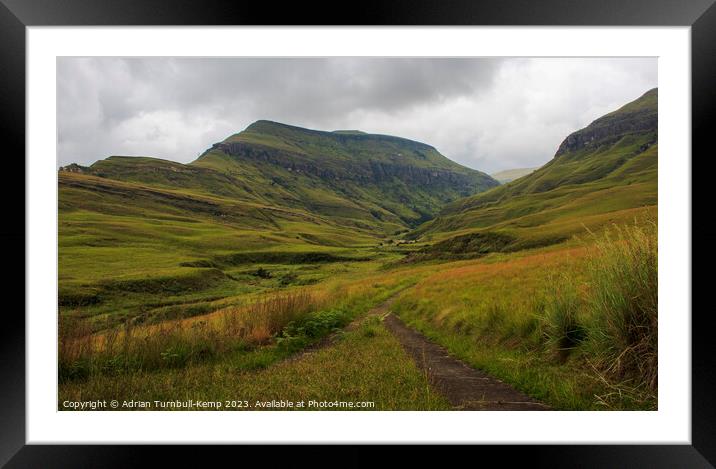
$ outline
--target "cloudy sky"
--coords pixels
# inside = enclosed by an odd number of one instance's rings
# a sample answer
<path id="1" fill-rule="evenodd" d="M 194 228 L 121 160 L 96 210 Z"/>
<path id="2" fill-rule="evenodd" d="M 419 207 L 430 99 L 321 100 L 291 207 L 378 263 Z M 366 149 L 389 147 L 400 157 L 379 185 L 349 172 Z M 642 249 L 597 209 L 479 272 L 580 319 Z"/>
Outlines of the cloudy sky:
<path id="1" fill-rule="evenodd" d="M 261 118 L 321 130 L 353 129 L 405 137 L 431 144 L 446 156 L 466 166 L 489 172 L 513 168 L 539 166 L 550 160 L 565 136 L 658 85 L 656 58 L 333 58 L 59 58 L 57 64 L 58 146 L 58 166 L 75 162 L 87 165 L 111 155 L 143 155 L 190 163 L 205 149 Z"/>

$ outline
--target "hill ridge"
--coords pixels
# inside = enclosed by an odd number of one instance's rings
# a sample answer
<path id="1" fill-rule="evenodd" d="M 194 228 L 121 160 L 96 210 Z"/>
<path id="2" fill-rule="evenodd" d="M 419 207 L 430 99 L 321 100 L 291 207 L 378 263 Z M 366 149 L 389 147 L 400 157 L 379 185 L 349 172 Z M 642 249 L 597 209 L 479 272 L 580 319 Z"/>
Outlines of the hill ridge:
<path id="1" fill-rule="evenodd" d="M 528 244 L 559 241 L 582 229 L 581 224 L 586 218 L 574 218 L 575 213 L 603 222 L 607 218 L 604 214 L 655 205 L 657 201 L 658 125 L 658 89 L 654 88 L 633 101 L 595 120 L 589 125 L 568 135 L 562 142 L 551 160 L 530 174 L 487 191 L 448 203 L 435 218 L 411 233 L 411 237 L 427 236 L 443 239 L 465 235 L 475 231 L 497 230 L 502 232 L 528 234 L 533 237 L 539 233 L 540 240 L 532 240 Z M 560 219 L 571 219 L 569 229 L 546 228 Z"/>
<path id="2" fill-rule="evenodd" d="M 260 119 L 250 124 L 244 131 L 234 134 L 225 140 L 228 140 L 239 135 L 244 132 L 253 132 L 271 134 L 273 129 L 290 129 L 288 130 L 304 133 L 309 133 L 338 140 L 353 139 L 381 139 L 398 141 L 424 147 L 428 149 L 436 150 L 433 146 L 419 141 L 394 135 L 375 133 L 370 133 L 354 129 L 352 130 L 322 130 L 303 127 L 265 119 Z"/>
<path id="3" fill-rule="evenodd" d="M 179 204 L 183 216 L 191 217 L 192 206 L 203 207 L 203 197 L 221 198 L 214 212 L 201 208 L 202 217 L 215 215 L 220 222 L 236 221 L 242 227 L 241 209 L 251 213 L 259 205 L 315 215 L 320 223 L 342 230 L 361 230 L 366 237 L 377 238 L 416 226 L 432 217 L 448 202 L 497 185 L 497 181 L 485 174 L 453 162 L 430 146 L 400 137 L 366 134 L 317 131 L 261 119 L 214 145 L 193 161 L 187 164 L 159 158 L 112 155 L 87 167 L 69 165 L 62 168 L 66 173 L 125 182 L 130 186 L 112 186 L 112 196 L 99 181 L 90 179 L 81 185 L 67 178 L 61 178 L 60 187 L 76 194 L 91 192 L 114 198 L 130 199 L 117 205 L 149 203 L 172 211 L 171 204 Z M 276 230 L 283 230 L 303 216 L 292 217 L 266 212 Z M 150 200 L 145 196 L 132 201 L 131 194 L 134 183 L 154 188 Z M 163 195 L 161 191 L 180 192 L 187 196 L 181 199 Z M 81 197 L 74 197 L 71 203 L 83 205 Z M 134 213 L 142 213 L 138 205 Z"/>

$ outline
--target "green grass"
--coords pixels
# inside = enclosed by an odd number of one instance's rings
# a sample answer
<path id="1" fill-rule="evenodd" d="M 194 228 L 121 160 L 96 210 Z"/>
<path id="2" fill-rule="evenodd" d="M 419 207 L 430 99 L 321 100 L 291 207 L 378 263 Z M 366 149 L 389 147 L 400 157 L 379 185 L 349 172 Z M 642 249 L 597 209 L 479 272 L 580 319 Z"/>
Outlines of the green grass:
<path id="1" fill-rule="evenodd" d="M 589 336 L 584 346 L 596 357 L 595 364 L 607 377 L 617 381 L 625 388 L 634 393 L 650 393 L 656 399 L 658 372 L 658 257 L 657 228 L 655 223 L 643 226 L 618 226 L 597 241 L 596 253 L 588 259 L 588 273 L 590 292 L 585 306 L 588 312 L 584 327 L 588 330 Z"/>
<path id="2" fill-rule="evenodd" d="M 82 169 L 83 173 L 59 172 L 59 301 L 61 314 L 90 319 L 100 328 L 133 318 L 149 320 L 198 314 L 214 307 L 217 300 L 257 294 L 273 289 L 313 284 L 335 275 L 372 269 L 375 265 L 356 266 L 355 259 L 390 258 L 392 253 L 371 251 L 391 235 L 432 216 L 447 201 L 485 188 L 494 183 L 489 177 L 451 162 L 429 146 L 395 137 L 318 132 L 262 121 L 224 142 L 248 144 L 252 149 L 231 155 L 216 147 L 188 165 L 153 158 L 113 156 Z M 439 177 L 428 189 L 422 180 L 411 180 L 417 167 L 425 174 L 438 170 L 462 179 L 460 185 Z M 258 278 L 249 273 L 262 268 L 273 272 L 271 278 Z M 384 163 L 390 174 L 370 166 Z M 319 173 L 308 171 L 302 164 L 321 169 Z M 318 270 L 308 270 L 317 263 L 323 264 Z"/>
<path id="3" fill-rule="evenodd" d="M 150 158 L 110 157 L 76 173 L 59 173 L 59 293 L 61 338 L 60 401 L 98 399 L 374 400 L 378 409 L 443 409 L 448 405 L 431 391 L 424 376 L 374 317 L 356 329 L 344 330 L 346 325 L 410 284 L 395 306 L 403 319 L 471 365 L 483 369 L 557 409 L 653 409 L 656 405 L 656 222 L 658 145 L 655 132 L 645 127 L 655 117 L 656 95 L 650 94 L 572 135 L 577 136 L 548 164 L 525 177 L 480 194 L 460 199 L 495 184 L 478 173 L 450 162 L 430 146 L 394 137 L 348 132 L 321 132 L 261 121 L 211 149 L 189 166 Z M 335 344 L 302 356 L 302 351 L 335 333 Z"/>
<path id="4" fill-rule="evenodd" d="M 557 409 L 575 410 L 622 409 L 656 409 L 657 278 L 656 225 L 648 220 L 640 220 L 638 225 L 616 228 L 618 234 L 601 234 L 594 239 L 586 235 L 583 247 L 560 247 L 530 254 L 503 255 L 497 260 L 447 264 L 403 294 L 394 308 L 405 321 L 445 347 L 455 356 L 500 378 Z"/>
<path id="5" fill-rule="evenodd" d="M 383 326 L 377 318 L 370 318 L 354 330 L 339 335 L 335 344 L 295 359 L 281 361 L 281 348 L 224 356 L 222 360 L 201 364 L 192 364 L 180 369 L 169 369 L 151 372 L 143 371 L 115 376 L 94 375 L 85 381 L 61 384 L 58 401 L 61 411 L 63 400 L 79 401 L 96 399 L 139 400 L 143 401 L 188 399 L 218 401 L 247 401 L 253 410 L 257 401 L 286 400 L 297 401 L 374 401 L 375 406 L 363 410 L 446 410 L 450 408 L 446 400 L 431 389 L 425 376 L 405 353 L 399 343 Z M 247 410 L 239 407 L 228 408 L 222 410 Z"/>
<path id="6" fill-rule="evenodd" d="M 267 220 L 254 206 L 245 206 L 239 201 L 218 201 L 212 197 L 174 190 L 166 191 L 130 183 L 87 176 L 60 173 L 59 247 L 59 301 L 61 314 L 94 318 L 98 324 L 105 322 L 115 323 L 133 317 L 163 315 L 166 307 L 175 306 L 173 315 L 179 314 L 177 305 L 186 304 L 189 315 L 201 309 L 209 309 L 214 300 L 260 292 L 289 285 L 314 283 L 335 274 L 340 269 L 347 271 L 365 269 L 361 264 L 344 268 L 354 257 L 355 247 L 373 247 L 376 243 L 375 235 L 336 225 L 317 218 L 306 220 L 300 211 L 281 213 Z M 256 270 L 266 262 L 282 262 L 283 266 L 272 265 L 271 271 L 279 271 L 272 282 L 239 275 L 230 263 L 221 263 L 220 268 L 205 268 L 225 259 L 237 259 L 243 256 L 246 270 Z M 222 207 L 223 213 L 237 214 L 223 217 L 203 208 L 212 204 Z M 318 270 L 308 271 L 316 259 L 325 261 Z M 306 270 L 297 272 L 296 267 L 302 263 Z M 322 244 L 323 239 L 330 239 L 331 243 Z"/>
<path id="7" fill-rule="evenodd" d="M 164 317 L 161 321 L 147 321 L 127 320 L 120 326 L 107 327 L 99 332 L 93 331 L 91 323 L 69 316 L 62 317 L 60 323 L 59 374 L 61 382 L 83 379 L 96 374 L 123 374 L 146 370 L 182 367 L 192 363 L 220 359 L 229 354 L 247 355 L 251 363 L 253 356 L 280 359 L 308 346 L 328 334 L 345 326 L 348 322 L 384 301 L 397 291 L 416 281 L 414 277 L 384 277 L 371 285 L 351 291 L 344 284 L 324 293 L 303 289 L 265 295 L 246 305 L 225 307 L 211 315 L 191 319 L 184 316 L 173 322 Z"/>

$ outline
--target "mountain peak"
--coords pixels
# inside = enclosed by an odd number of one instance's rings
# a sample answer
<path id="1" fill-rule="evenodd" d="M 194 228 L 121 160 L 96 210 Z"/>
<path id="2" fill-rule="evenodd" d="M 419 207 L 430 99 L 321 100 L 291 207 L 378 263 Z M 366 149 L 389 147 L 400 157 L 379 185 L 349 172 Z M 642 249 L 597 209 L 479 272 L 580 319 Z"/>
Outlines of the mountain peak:
<path id="1" fill-rule="evenodd" d="M 359 130 L 335 130 L 331 133 L 337 134 L 346 135 L 368 135 L 367 133 Z"/>
<path id="2" fill-rule="evenodd" d="M 215 144 L 192 164 L 227 171 L 273 174 L 277 182 L 299 179 L 313 186 L 340 187 L 341 192 L 349 185 L 373 188 L 379 199 L 386 197 L 396 204 L 411 202 L 411 207 L 403 212 L 413 212 L 406 219 L 413 223 L 435 213 L 438 203 L 470 195 L 500 184 L 486 174 L 460 165 L 441 154 L 433 146 L 400 137 L 365 133 L 355 130 L 321 131 L 265 120 L 258 120 L 239 133 L 233 135 L 222 142 Z M 412 194 L 417 191 L 429 191 L 425 201 L 420 202 Z"/>
<path id="3" fill-rule="evenodd" d="M 300 127 L 269 120 L 260 119 L 250 124 L 244 131 L 263 132 L 271 131 L 276 129 L 287 128 L 299 129 L 304 130 L 309 130 L 307 129 L 303 129 Z"/>
<path id="4" fill-rule="evenodd" d="M 424 150 L 436 150 L 432 146 L 421 142 L 391 135 L 367 133 L 356 129 L 327 131 L 311 129 L 269 120 L 257 120 L 251 124 L 244 130 L 227 138 L 223 143 L 229 143 L 249 139 L 253 136 L 263 135 L 282 139 L 283 141 L 302 140 L 306 137 L 313 139 L 317 138 L 344 144 L 349 141 L 364 142 L 368 140 L 389 143 L 396 145 L 405 145 Z"/>

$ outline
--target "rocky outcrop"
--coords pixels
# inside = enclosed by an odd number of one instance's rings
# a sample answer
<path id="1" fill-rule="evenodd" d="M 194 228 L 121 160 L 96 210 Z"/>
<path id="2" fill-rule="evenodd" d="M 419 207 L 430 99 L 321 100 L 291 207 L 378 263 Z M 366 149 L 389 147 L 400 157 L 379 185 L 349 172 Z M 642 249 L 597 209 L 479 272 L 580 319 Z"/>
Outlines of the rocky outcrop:
<path id="1" fill-rule="evenodd" d="M 91 172 L 91 168 L 74 163 L 58 168 L 60 172 L 64 172 L 84 174 Z"/>
<path id="2" fill-rule="evenodd" d="M 378 183 L 387 182 L 396 178 L 408 184 L 415 184 L 423 186 L 451 186 L 455 189 L 466 194 L 473 194 L 476 183 L 474 178 L 469 175 L 438 168 L 422 168 L 411 165 L 402 165 L 369 160 L 364 162 L 354 161 L 341 161 L 341 164 L 330 167 L 321 167 L 308 160 L 302 154 L 256 145 L 239 142 L 221 143 L 213 144 L 212 149 L 218 150 L 235 158 L 245 158 L 268 163 L 282 167 L 290 172 L 309 174 L 328 181 L 335 181 L 348 180 L 363 183 Z"/>
<path id="3" fill-rule="evenodd" d="M 612 144 L 628 134 L 642 134 L 657 131 L 658 117 L 655 111 L 647 110 L 638 112 L 613 115 L 608 115 L 595 121 L 587 127 L 571 134 L 562 142 L 555 155 L 556 158 L 565 153 L 581 150 L 586 147 L 595 147 Z"/>

